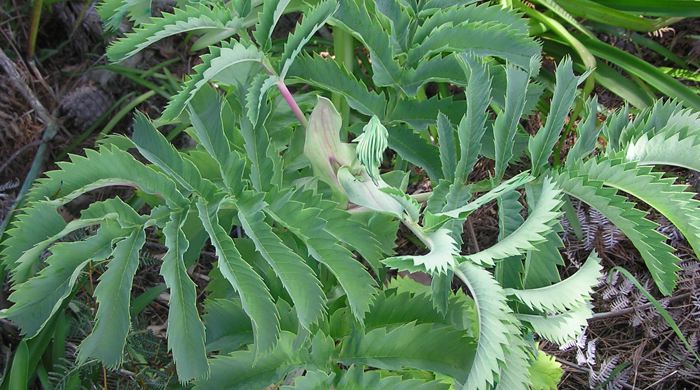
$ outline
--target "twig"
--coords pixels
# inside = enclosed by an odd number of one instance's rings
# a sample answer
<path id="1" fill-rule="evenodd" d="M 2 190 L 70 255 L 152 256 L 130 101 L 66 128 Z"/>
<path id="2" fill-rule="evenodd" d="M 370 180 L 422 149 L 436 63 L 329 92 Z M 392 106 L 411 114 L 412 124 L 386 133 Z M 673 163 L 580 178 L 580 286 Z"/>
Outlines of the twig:
<path id="1" fill-rule="evenodd" d="M 595 313 L 590 320 L 593 321 L 612 318 L 629 314 L 633 313 L 637 310 L 641 310 L 652 307 L 654 305 L 651 303 L 646 303 L 646 304 L 634 307 L 630 307 L 622 310 L 599 313 Z M 687 298 L 691 296 L 690 292 L 674 296 L 668 299 L 668 303 L 670 303 Z"/>
<path id="2" fill-rule="evenodd" d="M 16 151 L 4 162 L 2 166 L 0 166 L 0 173 L 4 171 L 18 156 L 22 154 L 25 150 L 35 146 L 41 143 L 41 140 L 36 140 L 24 145 Z"/>
<path id="3" fill-rule="evenodd" d="M 39 174 L 40 170 L 47 148 L 47 143 L 56 135 L 58 127 L 54 118 L 36 97 L 20 75 L 16 68 L 14 63 L 8 58 L 2 49 L 0 49 L 0 66 L 9 77 L 10 82 L 13 86 L 28 102 L 45 126 L 40 143 L 33 160 L 29 171 L 26 176 L 13 205 L 2 222 L 0 222 L 0 236 L 1 238 L 14 212 L 23 199 L 29 188 Z"/>

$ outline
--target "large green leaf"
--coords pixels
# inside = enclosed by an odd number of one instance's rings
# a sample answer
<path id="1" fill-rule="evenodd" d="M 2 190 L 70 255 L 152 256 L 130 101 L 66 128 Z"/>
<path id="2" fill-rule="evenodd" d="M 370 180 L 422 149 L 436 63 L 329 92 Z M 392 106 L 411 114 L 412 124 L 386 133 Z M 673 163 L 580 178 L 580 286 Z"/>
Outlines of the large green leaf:
<path id="1" fill-rule="evenodd" d="M 526 94 L 529 76 L 528 73 L 512 65 L 506 67 L 507 90 L 506 95 L 505 110 L 498 115 L 493 125 L 494 144 L 495 154 L 495 173 L 496 179 L 502 178 L 506 168 L 513 155 L 513 148 L 518 125 L 526 103 Z"/>
<path id="2" fill-rule="evenodd" d="M 287 77 L 293 79 L 297 79 L 313 86 L 343 95 L 347 99 L 350 106 L 365 115 L 376 115 L 382 118 L 385 114 L 386 101 L 383 94 L 368 90 L 367 86 L 336 61 L 325 59 L 319 56 L 312 56 L 301 54 L 289 69 Z"/>
<path id="3" fill-rule="evenodd" d="M 475 349 L 473 340 L 465 336 L 463 331 L 445 325 L 428 323 L 420 324 L 407 323 L 391 328 L 379 328 L 369 331 L 365 334 L 353 334 L 344 339 L 338 353 L 338 360 L 345 365 L 362 364 L 377 368 L 396 370 L 404 368 L 413 368 L 432 371 L 451 376 L 459 381 L 464 381 L 466 372 L 465 368 L 471 365 Z"/>

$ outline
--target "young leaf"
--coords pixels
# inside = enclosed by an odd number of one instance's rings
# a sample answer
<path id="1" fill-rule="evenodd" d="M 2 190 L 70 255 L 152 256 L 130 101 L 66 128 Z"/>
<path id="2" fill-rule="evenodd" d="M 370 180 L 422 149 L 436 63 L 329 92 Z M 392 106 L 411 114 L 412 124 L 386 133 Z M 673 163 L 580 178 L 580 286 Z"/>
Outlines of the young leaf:
<path id="1" fill-rule="evenodd" d="M 493 126 L 495 154 L 495 178 L 500 179 L 503 175 L 507 166 L 513 155 L 513 149 L 515 138 L 518 128 L 519 121 L 524 109 L 526 101 L 526 94 L 529 76 L 528 73 L 514 66 L 511 65 L 506 67 L 507 88 L 506 97 L 505 110 L 498 115 Z"/>
<path id="2" fill-rule="evenodd" d="M 532 163 L 533 174 L 539 174 L 547 162 L 559 137 L 567 115 L 574 101 L 576 93 L 576 87 L 585 79 L 587 75 L 575 76 L 573 72 L 571 57 L 566 57 L 557 67 L 555 74 L 556 84 L 554 93 L 550 107 L 550 111 L 547 117 L 544 128 L 541 128 L 534 137 L 530 138 L 528 147 Z"/>
<path id="3" fill-rule="evenodd" d="M 440 157 L 442 165 L 443 178 L 449 181 L 454 181 L 457 164 L 457 153 L 454 136 L 455 131 L 447 117 L 443 114 L 439 112 L 437 119 L 437 127 L 439 139 L 439 143 Z"/>

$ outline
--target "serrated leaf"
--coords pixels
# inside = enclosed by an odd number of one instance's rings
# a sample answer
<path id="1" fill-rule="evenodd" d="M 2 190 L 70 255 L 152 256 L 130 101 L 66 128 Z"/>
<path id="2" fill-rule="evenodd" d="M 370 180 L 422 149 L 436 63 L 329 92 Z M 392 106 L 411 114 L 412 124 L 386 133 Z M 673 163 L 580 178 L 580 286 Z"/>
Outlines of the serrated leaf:
<path id="1" fill-rule="evenodd" d="M 368 90 L 367 86 L 336 61 L 314 55 L 300 54 L 289 69 L 287 77 L 293 81 L 300 80 L 307 84 L 339 94 L 345 97 L 351 107 L 365 115 L 375 115 L 381 118 L 385 115 L 386 98 L 383 94 Z"/>
<path id="2" fill-rule="evenodd" d="M 696 200 L 693 193 L 686 191 L 687 186 L 675 184 L 675 178 L 664 178 L 663 173 L 652 171 L 651 167 L 640 167 L 634 162 L 625 163 L 616 158 L 599 159 L 590 159 L 580 168 L 580 172 L 586 174 L 590 179 L 603 182 L 607 185 L 626 192 L 643 201 L 658 211 L 671 221 L 683 234 L 696 253 L 700 253 L 700 201 Z"/>
<path id="3" fill-rule="evenodd" d="M 125 232 L 115 223 L 104 224 L 94 236 L 81 241 L 57 243 L 50 248 L 51 254 L 46 260 L 46 266 L 34 277 L 19 285 L 9 297 L 9 301 L 15 303 L 9 308 L 2 312 L 1 317 L 7 318 L 20 327 L 23 335 L 30 337 L 37 335 L 44 327 L 48 321 L 59 309 L 64 300 L 68 297 L 83 269 L 89 261 L 98 262 L 107 258 L 112 251 L 112 241 L 123 236 Z"/>
<path id="4" fill-rule="evenodd" d="M 672 254 L 673 249 L 665 243 L 666 238 L 657 231 L 657 224 L 645 218 L 645 213 L 635 208 L 633 203 L 628 202 L 625 198 L 617 194 L 616 190 L 603 186 L 602 182 L 591 180 L 574 170 L 560 173 L 556 179 L 562 190 L 571 196 L 581 200 L 600 212 L 627 236 L 640 253 L 660 291 L 668 296 L 674 288 L 676 283 L 676 277 L 675 273 L 679 268 L 677 264 L 681 261 Z"/>
<path id="5" fill-rule="evenodd" d="M 459 255 L 459 249 L 449 229 L 442 228 L 431 232 L 424 233 L 420 240 L 426 245 L 429 252 L 424 255 L 415 255 L 411 256 L 407 255 L 390 258 L 384 260 L 384 264 L 395 262 L 409 262 L 411 266 L 417 267 L 425 270 L 429 273 L 444 273 L 455 264 L 454 256 Z"/>
<path id="6" fill-rule="evenodd" d="M 198 313 L 196 286 L 187 274 L 184 259 L 189 243 L 182 229 L 187 213 L 172 213 L 163 230 L 165 238 L 165 245 L 168 249 L 163 258 L 163 262 L 160 271 L 170 292 L 167 333 L 168 347 L 172 352 L 176 367 L 179 381 L 184 382 L 205 378 L 209 375 L 209 367 L 205 347 L 205 330 Z"/>
<path id="7" fill-rule="evenodd" d="M 479 324 L 479 334 L 477 350 L 473 363 L 469 369 L 467 379 L 463 386 L 463 390 L 478 389 L 486 389 L 490 385 L 495 385 L 496 375 L 500 373 L 500 365 L 505 362 L 505 358 L 510 347 L 510 334 L 518 334 L 517 321 L 507 304 L 505 294 L 489 272 L 465 260 L 455 268 L 455 273 L 465 284 L 470 291 L 476 305 Z"/>
<path id="8" fill-rule="evenodd" d="M 259 46 L 266 50 L 271 46 L 271 36 L 276 25 L 290 2 L 290 0 L 275 0 L 263 2 L 263 6 L 262 10 L 258 15 L 258 21 L 253 32 L 253 36 Z"/>
<path id="9" fill-rule="evenodd" d="M 359 262 L 353 258 L 351 252 L 338 243 L 340 239 L 332 235 L 335 226 L 348 226 L 348 217 L 346 213 L 343 219 L 336 221 L 323 218 L 329 216 L 322 209 L 314 207 L 308 207 L 315 202 L 301 202 L 281 196 L 270 205 L 270 212 L 278 223 L 287 228 L 304 242 L 311 256 L 329 269 L 345 292 L 353 314 L 361 322 L 371 303 L 376 292 L 375 288 L 376 284 L 371 277 Z M 353 233 L 362 237 L 362 231 L 353 226 Z"/>
<path id="10" fill-rule="evenodd" d="M 439 112 L 437 119 L 437 128 L 439 139 L 439 144 L 440 158 L 442 165 L 443 178 L 449 181 L 454 181 L 457 164 L 457 152 L 454 135 L 455 131 L 447 117 L 443 114 Z"/>
<path id="11" fill-rule="evenodd" d="M 131 33 L 127 33 L 125 37 L 120 38 L 107 48 L 107 53 L 111 61 L 116 62 L 129 58 L 152 44 L 165 38 L 185 32 L 215 30 L 229 30 L 233 33 L 243 26 L 241 19 L 233 17 L 229 8 L 216 6 L 212 7 L 206 3 L 192 3 L 182 8 L 176 8 L 173 13 L 162 12 L 162 16 L 151 18 L 150 22 L 138 27 Z"/>
<path id="12" fill-rule="evenodd" d="M 529 368 L 531 381 L 531 386 L 532 390 L 556 390 L 563 375 L 564 370 L 561 368 L 561 364 L 557 362 L 554 356 L 549 355 L 539 349 L 535 358 Z"/>
<path id="13" fill-rule="evenodd" d="M 169 102 L 162 114 L 160 120 L 163 121 L 168 121 L 176 119 L 181 113 L 197 92 L 203 88 L 208 82 L 214 79 L 221 73 L 225 71 L 231 71 L 232 68 L 241 65 L 262 64 L 263 56 L 256 47 L 246 47 L 235 41 L 231 42 L 222 44 L 222 47 L 211 47 L 209 53 L 201 57 L 202 63 L 194 67 L 194 72 L 189 80 L 185 82 L 176 95 L 170 98 Z M 260 71 L 262 71 L 262 65 L 260 65 Z"/>
<path id="14" fill-rule="evenodd" d="M 280 238 L 274 234 L 270 226 L 265 223 L 263 209 L 265 205 L 261 198 L 250 193 L 246 193 L 235 202 L 238 208 L 238 217 L 247 236 L 251 238 L 255 244 L 256 249 L 269 264 L 291 297 L 301 325 L 307 329 L 318 320 L 325 310 L 325 295 L 321 289 L 320 284 L 313 271 L 298 254 L 284 244 Z"/>
<path id="15" fill-rule="evenodd" d="M 284 47 L 280 60 L 281 65 L 278 73 L 281 79 L 285 78 L 289 68 L 303 48 L 303 47 L 334 13 L 338 7 L 337 1 L 331 0 L 326 0 L 319 3 L 304 14 L 302 21 L 296 25 L 293 33 L 289 35 Z"/>
<path id="16" fill-rule="evenodd" d="M 91 358 L 99 359 L 106 367 L 115 368 L 121 364 L 123 352 L 130 326 L 130 305 L 131 289 L 139 260 L 139 252 L 145 242 L 145 231 L 141 228 L 137 228 L 115 246 L 112 256 L 112 260 L 108 263 L 107 270 L 100 276 L 99 281 L 94 293 L 98 306 L 95 325 L 91 333 L 80 344 L 78 352 L 78 361 L 84 362 Z"/>
<path id="17" fill-rule="evenodd" d="M 510 65 L 506 67 L 507 90 L 506 95 L 505 110 L 498 115 L 493 125 L 495 157 L 496 168 L 495 169 L 495 176 L 498 180 L 502 177 L 509 162 L 513 156 L 513 148 L 520 118 L 522 116 L 526 101 L 526 94 L 529 76 L 528 73 L 514 66 Z"/>
<path id="18" fill-rule="evenodd" d="M 197 205 L 199 216 L 216 250 L 218 260 L 218 268 L 226 279 L 239 294 L 244 309 L 252 321 L 256 348 L 256 354 L 261 354 L 271 350 L 276 345 L 280 330 L 279 323 L 279 316 L 269 291 L 262 279 L 252 268 L 248 263 L 243 260 L 233 241 L 218 221 L 217 208 L 210 209 L 203 200 L 198 200 Z M 211 365 L 212 380 L 215 376 L 215 367 Z"/>
<path id="19" fill-rule="evenodd" d="M 364 334 L 352 335 L 343 341 L 337 359 L 345 365 L 362 364 L 384 369 L 393 370 L 404 368 L 414 368 L 432 371 L 448 375 L 461 381 L 465 379 L 465 368 L 471 364 L 474 352 L 474 345 L 472 340 L 464 336 L 464 332 L 453 327 L 440 324 L 425 323 L 425 324 L 406 323 L 390 328 L 383 327 L 371 330 Z"/>
<path id="20" fill-rule="evenodd" d="M 561 313 L 546 316 L 529 314 L 516 314 L 519 319 L 530 324 L 536 333 L 545 339 L 557 344 L 561 345 L 577 340 L 588 324 L 587 321 L 593 315 L 592 310 L 592 305 L 587 302 Z"/>
<path id="21" fill-rule="evenodd" d="M 578 137 L 574 145 L 569 151 L 567 155 L 566 164 L 569 165 L 573 164 L 580 160 L 594 150 L 598 136 L 601 130 L 597 125 L 597 109 L 598 101 L 596 96 L 588 100 L 586 104 L 587 112 L 585 119 L 578 127 Z"/>
<path id="22" fill-rule="evenodd" d="M 504 289 L 505 294 L 514 296 L 523 303 L 534 310 L 550 313 L 556 313 L 565 311 L 581 305 L 591 300 L 591 295 L 601 276 L 602 267 L 600 260 L 595 251 L 590 254 L 588 258 L 578 271 L 568 278 L 560 282 L 544 287 L 529 289 Z"/>
<path id="23" fill-rule="evenodd" d="M 481 142 L 486 128 L 487 110 L 490 103 L 491 85 L 491 78 L 485 65 L 480 59 L 470 55 L 464 54 L 460 58 L 469 70 L 469 81 L 465 93 L 467 100 L 467 111 L 458 126 L 460 157 L 456 170 L 456 181 L 464 182 L 473 169 L 478 158 Z"/>
<path id="24" fill-rule="evenodd" d="M 371 15 L 363 1 L 347 0 L 340 0 L 338 9 L 334 15 L 334 21 L 347 30 L 351 32 L 354 37 L 364 44 L 370 52 L 371 64 L 373 72 L 372 79 L 377 86 L 384 86 L 397 85 L 401 77 L 401 71 L 398 65 L 393 58 L 393 52 L 388 33 L 383 30 L 380 23 L 375 19 Z"/>
<path id="25" fill-rule="evenodd" d="M 508 25 L 497 22 L 470 21 L 454 25 L 447 24 L 435 29 L 418 45 L 409 50 L 407 60 L 409 64 L 417 64 L 423 59 L 439 52 L 465 52 L 480 56 L 491 56 L 500 57 L 525 69 L 529 69 L 531 64 L 530 59 L 541 51 L 540 45 L 526 34 L 513 29 Z"/>
<path id="26" fill-rule="evenodd" d="M 246 113 L 253 126 L 257 125 L 262 102 L 266 99 L 267 93 L 277 82 L 278 78 L 275 76 L 269 76 L 261 73 L 256 76 L 251 83 L 246 96 Z"/>
<path id="27" fill-rule="evenodd" d="M 542 184 L 541 195 L 523 224 L 518 227 L 515 231 L 492 246 L 486 249 L 471 255 L 467 255 L 464 257 L 478 264 L 494 265 L 494 260 L 504 259 L 510 256 L 516 256 L 534 248 L 534 244 L 545 240 L 545 236 L 552 228 L 552 224 L 556 222 L 561 213 L 558 211 L 561 205 L 561 192 L 550 178 L 546 177 Z"/>
<path id="28" fill-rule="evenodd" d="M 549 113 L 546 120 L 544 127 L 539 130 L 534 137 L 530 138 L 528 146 L 529 151 L 532 162 L 533 173 L 538 174 L 546 163 L 553 150 L 554 146 L 558 140 L 567 115 L 574 101 L 576 93 L 576 87 L 585 79 L 586 75 L 578 76 L 574 75 L 570 57 L 566 57 L 557 67 L 555 74 L 556 82 Z"/>

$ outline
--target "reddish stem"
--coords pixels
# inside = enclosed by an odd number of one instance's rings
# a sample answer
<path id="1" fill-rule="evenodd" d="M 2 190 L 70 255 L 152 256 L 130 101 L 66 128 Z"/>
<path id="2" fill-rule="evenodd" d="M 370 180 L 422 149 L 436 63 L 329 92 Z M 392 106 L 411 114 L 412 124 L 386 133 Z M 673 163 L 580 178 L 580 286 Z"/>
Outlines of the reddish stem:
<path id="1" fill-rule="evenodd" d="M 308 124 L 307 119 L 294 99 L 291 93 L 282 79 L 277 80 L 277 86 L 281 94 L 289 106 L 296 117 L 303 126 L 307 128 Z"/>

